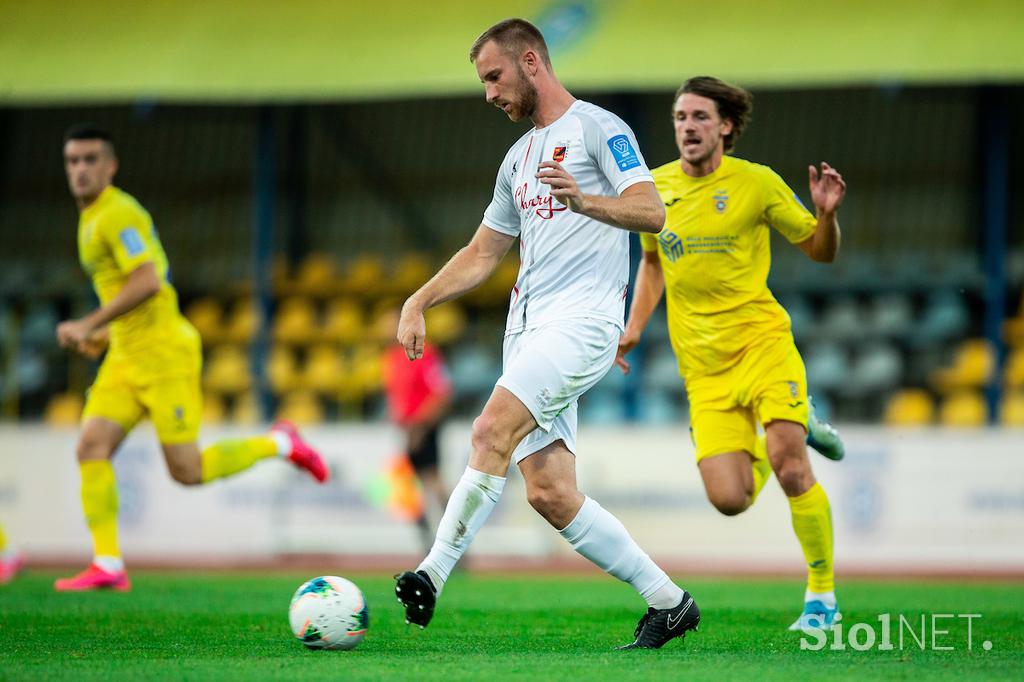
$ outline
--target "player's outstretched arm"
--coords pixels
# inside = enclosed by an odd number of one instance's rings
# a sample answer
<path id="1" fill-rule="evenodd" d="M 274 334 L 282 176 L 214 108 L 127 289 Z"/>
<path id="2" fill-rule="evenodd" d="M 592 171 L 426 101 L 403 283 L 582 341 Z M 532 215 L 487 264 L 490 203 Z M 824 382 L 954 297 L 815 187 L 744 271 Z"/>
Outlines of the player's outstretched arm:
<path id="1" fill-rule="evenodd" d="M 408 359 L 413 360 L 422 357 L 425 332 L 424 310 L 456 298 L 478 286 L 490 276 L 515 241 L 515 237 L 501 233 L 481 224 L 470 243 L 455 254 L 440 271 L 408 299 L 403 306 L 398 328 L 397 340 L 405 349 Z"/>
<path id="2" fill-rule="evenodd" d="M 541 162 L 537 176 L 541 182 L 551 187 L 551 195 L 571 210 L 612 226 L 630 231 L 656 233 L 660 231 L 665 222 L 665 212 L 663 204 L 653 182 L 640 182 L 628 187 L 618 196 L 587 195 L 581 191 L 572 175 L 556 161 Z"/>
<path id="3" fill-rule="evenodd" d="M 630 372 L 630 363 L 624 358 L 639 342 L 643 331 L 665 290 L 664 278 L 658 253 L 654 251 L 644 251 L 637 272 L 634 294 L 624 332 L 620 339 L 615 363 L 625 375 Z"/>
<path id="4" fill-rule="evenodd" d="M 837 170 L 822 162 L 820 173 L 814 165 L 809 166 L 809 182 L 812 199 L 816 209 L 817 222 L 815 231 L 811 238 L 799 244 L 800 248 L 813 260 L 820 262 L 832 262 L 837 256 L 840 244 L 841 235 L 837 217 L 837 212 L 845 196 L 846 184 Z"/>
<path id="5" fill-rule="evenodd" d="M 117 295 L 106 304 L 80 319 L 61 322 L 57 328 L 57 337 L 61 347 L 87 354 L 93 334 L 117 318 L 134 309 L 159 292 L 161 287 L 161 282 L 152 261 L 140 265 L 131 272 Z"/>

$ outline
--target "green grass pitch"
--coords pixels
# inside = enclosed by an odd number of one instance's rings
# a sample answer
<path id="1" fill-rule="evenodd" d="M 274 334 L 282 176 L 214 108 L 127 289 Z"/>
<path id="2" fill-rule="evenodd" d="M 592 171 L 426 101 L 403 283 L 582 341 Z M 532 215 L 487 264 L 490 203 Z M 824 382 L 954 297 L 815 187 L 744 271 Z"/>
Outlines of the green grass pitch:
<path id="1" fill-rule="evenodd" d="M 406 626 L 389 575 L 350 575 L 367 596 L 371 619 L 369 633 L 360 647 L 351 652 L 305 650 L 289 633 L 286 610 L 292 591 L 311 574 L 242 572 L 201 574 L 135 571 L 131 593 L 55 594 L 51 588 L 54 572 L 30 572 L 0 590 L 0 680 L 224 679 L 465 680 L 508 679 L 662 680 L 935 679 L 1024 679 L 1024 585 L 1017 583 L 963 583 L 915 581 L 843 581 L 840 593 L 844 624 L 872 624 L 877 646 L 866 651 L 846 650 L 800 650 L 800 634 L 785 631 L 799 609 L 803 586 L 797 581 L 679 578 L 698 600 L 704 617 L 699 631 L 658 651 L 615 651 L 614 646 L 628 642 L 644 606 L 631 589 L 604 575 L 512 576 L 459 574 L 448 584 L 433 623 L 425 632 Z M 966 618 L 938 619 L 936 644 L 953 650 L 931 650 L 932 614 L 982 614 L 972 622 L 972 649 L 968 650 Z M 924 652 L 904 627 L 903 649 L 899 647 L 897 623 L 901 613 L 919 633 L 921 613 L 928 614 Z M 879 614 L 892 613 L 891 650 L 878 650 Z"/>

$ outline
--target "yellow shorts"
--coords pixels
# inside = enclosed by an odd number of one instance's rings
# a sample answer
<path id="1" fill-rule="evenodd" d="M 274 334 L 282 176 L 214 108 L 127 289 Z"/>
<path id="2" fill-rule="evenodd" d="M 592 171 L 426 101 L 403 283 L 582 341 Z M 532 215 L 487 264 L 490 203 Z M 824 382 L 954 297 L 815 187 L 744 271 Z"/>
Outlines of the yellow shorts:
<path id="1" fill-rule="evenodd" d="M 189 372 L 182 376 L 172 376 L 147 380 L 138 378 L 127 363 L 103 361 L 96 380 L 88 392 L 82 418 L 99 417 L 115 422 L 127 433 L 147 414 L 153 422 L 161 443 L 171 445 L 198 441 L 202 407 L 202 397 L 199 372 Z"/>
<path id="2" fill-rule="evenodd" d="M 764 425 L 777 420 L 791 421 L 806 426 L 809 412 L 805 368 L 792 337 L 772 337 L 746 349 L 741 359 L 729 369 L 720 373 L 686 378 L 686 386 L 690 407 L 691 426 L 698 464 L 704 458 L 735 451 L 754 453 L 759 424 Z"/>

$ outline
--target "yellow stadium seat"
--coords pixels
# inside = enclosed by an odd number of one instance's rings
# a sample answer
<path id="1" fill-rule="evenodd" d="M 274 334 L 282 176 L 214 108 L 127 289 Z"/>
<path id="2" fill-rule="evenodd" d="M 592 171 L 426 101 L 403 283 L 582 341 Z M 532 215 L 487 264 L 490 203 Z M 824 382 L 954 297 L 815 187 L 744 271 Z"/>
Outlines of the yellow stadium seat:
<path id="1" fill-rule="evenodd" d="M 886 406 L 884 417 L 884 422 L 890 426 L 921 426 L 929 424 L 933 420 L 935 411 L 933 399 L 927 391 L 920 389 L 906 389 L 898 392 L 891 397 Z"/>
<path id="2" fill-rule="evenodd" d="M 342 290 L 349 294 L 364 296 L 378 292 L 382 283 L 387 281 L 384 265 L 379 257 L 371 255 L 364 255 L 359 257 L 351 263 L 341 281 Z"/>
<path id="3" fill-rule="evenodd" d="M 291 391 L 298 387 L 299 379 L 298 365 L 294 351 L 285 346 L 275 345 L 271 350 L 267 361 L 266 370 L 271 390 L 277 396 Z"/>
<path id="4" fill-rule="evenodd" d="M 254 425 L 262 423 L 263 419 L 261 406 L 259 404 L 254 393 L 247 392 L 237 397 L 231 415 L 231 421 L 236 424 L 243 425 Z"/>
<path id="5" fill-rule="evenodd" d="M 249 389 L 252 384 L 252 379 L 248 354 L 241 347 L 232 345 L 225 345 L 213 349 L 206 364 L 206 369 L 203 382 L 205 387 L 212 391 L 227 395 L 234 395 Z"/>
<path id="6" fill-rule="evenodd" d="M 338 343 L 345 345 L 353 345 L 361 340 L 366 332 L 362 308 L 357 302 L 349 298 L 339 298 L 334 300 L 329 304 L 323 330 L 323 337 L 326 341 Z"/>
<path id="7" fill-rule="evenodd" d="M 215 393 L 208 393 L 203 396 L 202 424 L 217 425 L 223 423 L 226 417 L 226 411 L 224 401 L 221 396 Z"/>
<path id="8" fill-rule="evenodd" d="M 310 390 L 322 395 L 332 395 L 336 394 L 343 378 L 347 372 L 347 368 L 338 347 L 330 344 L 322 344 L 311 349 L 306 363 L 301 375 L 300 384 L 302 388 Z"/>
<path id="9" fill-rule="evenodd" d="M 510 256 L 505 258 L 491 276 L 479 287 L 467 293 L 464 299 L 469 303 L 480 306 L 497 306 L 507 304 L 512 291 L 517 279 L 520 262 L 518 258 Z"/>
<path id="10" fill-rule="evenodd" d="M 1004 324 L 1004 339 L 1010 346 L 1017 347 L 1024 347 L 1024 296 L 1022 296 L 1020 306 L 1016 316 L 1007 320 Z"/>
<path id="11" fill-rule="evenodd" d="M 256 302 L 252 297 L 245 297 L 236 301 L 229 315 L 223 330 L 224 341 L 234 344 L 249 344 L 254 339 L 260 324 L 260 315 L 257 309 Z"/>
<path id="12" fill-rule="evenodd" d="M 285 419 L 300 425 L 314 424 L 323 421 L 324 415 L 323 407 L 316 394 L 311 391 L 298 390 L 285 395 L 280 404 L 277 414 L 277 419 Z"/>
<path id="13" fill-rule="evenodd" d="M 363 344 L 354 351 L 350 367 L 350 372 L 360 387 L 363 395 L 378 392 L 382 387 L 382 358 L 383 354 L 380 348 L 374 344 Z"/>
<path id="14" fill-rule="evenodd" d="M 388 289 L 391 293 L 405 297 L 414 292 L 431 278 L 435 271 L 431 260 L 427 255 L 416 253 L 411 253 L 403 256 L 394 267 L 392 276 L 388 283 Z"/>
<path id="15" fill-rule="evenodd" d="M 334 259 L 329 254 L 315 253 L 307 256 L 298 268 L 295 279 L 292 284 L 293 290 L 297 293 L 320 298 L 326 297 L 338 291 L 339 280 Z"/>
<path id="16" fill-rule="evenodd" d="M 1010 427 L 1024 427 L 1024 391 L 1017 391 L 1009 392 L 1003 396 L 1000 411 L 1000 421 L 1003 426 Z"/>
<path id="17" fill-rule="evenodd" d="M 191 303 L 185 311 L 185 315 L 200 334 L 205 346 L 215 345 L 223 340 L 224 331 L 222 322 L 223 312 L 220 302 L 211 297 L 204 297 Z"/>
<path id="18" fill-rule="evenodd" d="M 466 315 L 457 304 L 450 302 L 428 310 L 425 315 L 428 340 L 438 345 L 446 345 L 458 339 L 464 333 L 466 325 Z"/>
<path id="19" fill-rule="evenodd" d="M 984 339 L 970 339 L 965 341 L 958 347 L 951 366 L 935 371 L 932 376 L 933 385 L 942 393 L 948 393 L 962 389 L 976 389 L 982 387 L 990 380 L 995 369 L 995 351 L 990 342 Z"/>
<path id="20" fill-rule="evenodd" d="M 1007 358 L 1004 373 L 1004 384 L 1008 387 L 1014 389 L 1024 388 L 1024 345 L 1012 350 Z"/>
<path id="21" fill-rule="evenodd" d="M 294 297 L 282 301 L 275 312 L 272 329 L 272 337 L 276 342 L 304 345 L 313 341 L 318 333 L 316 309 L 311 300 L 304 297 Z"/>
<path id="22" fill-rule="evenodd" d="M 940 409 L 940 423 L 946 426 L 963 427 L 976 427 L 986 425 L 988 417 L 988 409 L 984 398 L 979 392 L 965 390 L 954 393 L 944 400 Z"/>
<path id="23" fill-rule="evenodd" d="M 44 418 L 47 425 L 55 427 L 76 427 L 80 421 L 84 400 L 79 394 L 63 393 L 52 396 L 45 409 Z"/>

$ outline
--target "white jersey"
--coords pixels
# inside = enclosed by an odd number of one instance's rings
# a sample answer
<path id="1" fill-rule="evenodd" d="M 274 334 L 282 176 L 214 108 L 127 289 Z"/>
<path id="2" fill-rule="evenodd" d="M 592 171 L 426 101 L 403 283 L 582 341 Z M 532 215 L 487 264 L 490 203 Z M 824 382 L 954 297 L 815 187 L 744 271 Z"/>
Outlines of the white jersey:
<path id="1" fill-rule="evenodd" d="M 520 239 L 521 268 L 511 296 L 506 335 L 561 319 L 587 317 L 609 321 L 622 330 L 629 265 L 628 232 L 569 210 L 550 195 L 550 188 L 535 177 L 540 163 L 551 160 L 559 162 L 573 176 L 583 194 L 616 196 L 634 183 L 654 182 L 630 128 L 616 115 L 585 101 L 575 101 L 561 117 L 544 128 L 531 130 L 511 147 L 498 171 L 493 199 L 484 213 L 483 224 L 491 229 Z"/>

